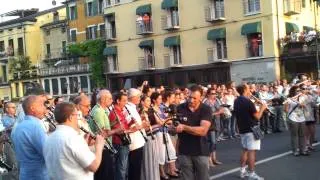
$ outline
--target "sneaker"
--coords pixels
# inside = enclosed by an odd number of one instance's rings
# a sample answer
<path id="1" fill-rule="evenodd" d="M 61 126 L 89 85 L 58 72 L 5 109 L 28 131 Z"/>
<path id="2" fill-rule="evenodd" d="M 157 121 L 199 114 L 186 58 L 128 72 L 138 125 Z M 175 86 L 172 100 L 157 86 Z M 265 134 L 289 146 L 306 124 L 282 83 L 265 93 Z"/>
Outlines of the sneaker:
<path id="1" fill-rule="evenodd" d="M 264 178 L 259 176 L 254 172 L 252 173 L 250 173 L 248 177 L 248 180 L 264 180 Z"/>
<path id="2" fill-rule="evenodd" d="M 248 171 L 246 169 L 244 170 L 240 170 L 240 178 L 243 179 L 246 177 L 250 176 L 249 175 Z"/>

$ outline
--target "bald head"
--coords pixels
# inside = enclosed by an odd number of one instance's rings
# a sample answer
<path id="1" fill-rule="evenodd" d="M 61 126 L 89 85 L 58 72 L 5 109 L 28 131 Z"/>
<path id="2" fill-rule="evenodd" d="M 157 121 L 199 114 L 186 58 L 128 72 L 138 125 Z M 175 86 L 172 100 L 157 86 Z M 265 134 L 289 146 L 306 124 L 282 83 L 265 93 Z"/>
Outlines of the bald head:
<path id="1" fill-rule="evenodd" d="M 103 108 L 108 107 L 112 104 L 112 94 L 110 93 L 111 92 L 105 89 L 101 90 L 100 90 L 97 95 L 97 101 Z"/>
<path id="2" fill-rule="evenodd" d="M 79 111 L 81 111 L 81 112 L 83 116 L 87 116 L 90 110 L 90 105 L 91 105 L 89 97 L 85 95 L 80 95 L 76 97 L 73 101 Z"/>
<path id="3" fill-rule="evenodd" d="M 33 95 L 29 96 L 23 101 L 22 106 L 24 111 L 26 115 L 30 115 L 38 118 L 41 119 L 43 118 L 46 112 L 46 107 L 45 109 L 44 103 L 46 99 L 46 98 L 42 96 L 38 96 Z"/>

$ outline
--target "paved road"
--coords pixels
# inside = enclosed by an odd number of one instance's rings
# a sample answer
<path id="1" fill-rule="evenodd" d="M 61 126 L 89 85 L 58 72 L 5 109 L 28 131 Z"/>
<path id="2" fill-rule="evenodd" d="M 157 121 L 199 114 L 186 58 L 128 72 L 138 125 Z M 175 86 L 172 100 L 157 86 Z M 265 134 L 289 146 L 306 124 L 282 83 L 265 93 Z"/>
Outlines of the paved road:
<path id="1" fill-rule="evenodd" d="M 258 152 L 257 157 L 257 161 L 263 161 L 256 166 L 256 172 L 267 180 L 320 180 L 320 145 L 316 147 L 316 151 L 310 154 L 312 155 L 306 157 L 304 156 L 295 157 L 289 153 L 290 149 L 290 136 L 288 132 L 266 135 L 262 142 L 262 150 Z M 218 144 L 218 159 L 223 162 L 223 165 L 218 166 L 211 168 L 210 173 L 211 179 L 226 180 L 239 180 L 239 171 L 235 168 L 239 168 L 239 160 L 241 149 L 240 143 L 239 139 L 235 140 L 229 140 Z M 320 125 L 317 128 L 317 139 L 320 140 Z M 234 173 L 226 173 L 231 171 L 234 170 Z M 221 176 L 224 172 L 226 175 Z"/>

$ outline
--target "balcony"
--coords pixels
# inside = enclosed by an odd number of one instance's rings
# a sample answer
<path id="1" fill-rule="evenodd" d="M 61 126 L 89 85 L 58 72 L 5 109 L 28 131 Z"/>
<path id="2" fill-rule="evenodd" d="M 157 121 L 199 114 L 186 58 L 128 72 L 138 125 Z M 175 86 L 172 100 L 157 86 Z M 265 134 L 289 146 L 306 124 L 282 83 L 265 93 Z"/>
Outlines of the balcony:
<path id="1" fill-rule="evenodd" d="M 37 78 L 39 76 L 39 72 L 38 69 L 31 69 L 33 70 L 29 70 L 16 72 L 13 73 L 13 80 L 18 80 L 33 79 Z"/>
<path id="2" fill-rule="evenodd" d="M 258 47 L 254 47 L 249 44 L 246 44 L 246 50 L 247 58 L 260 57 L 264 56 L 263 55 L 263 45 L 261 44 L 258 45 Z"/>
<path id="3" fill-rule="evenodd" d="M 137 35 L 146 35 L 151 34 L 153 33 L 153 29 L 152 22 L 150 19 L 150 21 L 146 23 L 142 21 L 138 22 L 136 22 L 136 29 Z"/>
<path id="4" fill-rule="evenodd" d="M 153 55 L 149 55 L 145 57 L 139 57 L 138 59 L 139 65 L 139 69 L 142 70 L 155 70 L 155 57 Z"/>
<path id="5" fill-rule="evenodd" d="M 179 19 L 178 12 L 174 13 L 171 13 L 167 15 L 163 15 L 161 18 L 162 29 L 167 30 L 176 30 L 180 28 L 179 25 Z"/>
<path id="6" fill-rule="evenodd" d="M 114 28 L 107 28 L 106 31 L 106 40 L 109 41 L 116 41 L 116 33 Z"/>
<path id="7" fill-rule="evenodd" d="M 41 68 L 40 71 L 40 76 L 50 76 L 54 75 L 71 74 L 85 73 L 89 72 L 89 64 L 76 64 L 72 65 L 69 65 L 53 67 Z"/>
<path id="8" fill-rule="evenodd" d="M 45 54 L 44 59 L 65 59 L 67 55 L 67 53 L 65 52 L 62 51 L 64 50 L 56 50 L 58 51 L 53 51 L 49 53 Z"/>
<path id="9" fill-rule="evenodd" d="M 222 7 L 218 7 L 211 5 L 212 6 L 205 7 L 205 17 L 207 22 L 214 22 L 225 21 L 225 15 L 224 8 Z"/>
<path id="10" fill-rule="evenodd" d="M 171 54 L 166 54 L 165 53 L 164 58 L 165 67 L 171 68 L 175 68 L 183 66 L 182 65 L 181 57 L 179 56 L 175 56 Z"/>
<path id="11" fill-rule="evenodd" d="M 300 0 L 284 0 L 284 14 L 288 16 L 299 14 L 301 13 L 302 3 L 302 1 Z"/>
<path id="12" fill-rule="evenodd" d="M 110 63 L 105 63 L 103 64 L 104 68 L 103 66 L 104 72 L 106 74 L 114 74 L 119 73 L 118 65 L 117 62 L 112 62 Z"/>
<path id="13" fill-rule="evenodd" d="M 224 62 L 228 61 L 226 60 L 227 58 L 227 47 L 222 47 L 224 48 L 208 48 L 207 51 L 208 59 L 208 63 Z"/>

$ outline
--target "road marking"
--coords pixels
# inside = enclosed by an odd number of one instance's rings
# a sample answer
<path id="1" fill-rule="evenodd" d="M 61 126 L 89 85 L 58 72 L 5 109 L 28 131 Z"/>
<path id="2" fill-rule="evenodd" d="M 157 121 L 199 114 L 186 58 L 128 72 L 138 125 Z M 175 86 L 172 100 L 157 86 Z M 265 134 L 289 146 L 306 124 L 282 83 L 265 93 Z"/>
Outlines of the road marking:
<path id="1" fill-rule="evenodd" d="M 287 152 L 273 156 L 270 157 L 256 162 L 255 164 L 257 165 L 268 162 L 269 161 L 280 158 L 286 156 L 293 153 L 291 152 L 293 151 L 289 151 Z M 220 178 L 227 175 L 232 174 L 236 172 L 239 172 L 240 170 L 240 166 L 239 168 L 235 168 L 218 174 L 213 176 L 210 176 L 210 180 L 212 180 Z M 320 142 L 316 142 L 318 143 L 314 143 L 313 146 L 316 146 L 320 144 Z"/>

